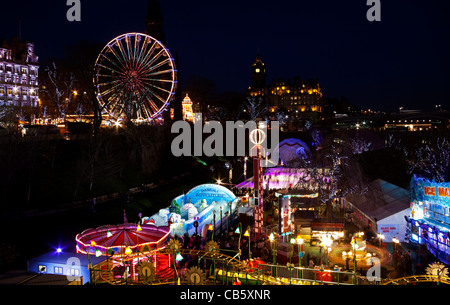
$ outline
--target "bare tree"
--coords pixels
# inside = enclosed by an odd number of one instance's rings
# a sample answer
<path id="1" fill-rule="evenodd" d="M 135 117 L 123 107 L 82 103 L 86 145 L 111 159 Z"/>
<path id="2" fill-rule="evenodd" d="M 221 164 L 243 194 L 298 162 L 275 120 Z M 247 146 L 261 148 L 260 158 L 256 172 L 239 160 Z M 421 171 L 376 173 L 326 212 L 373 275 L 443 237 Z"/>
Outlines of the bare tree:
<path id="1" fill-rule="evenodd" d="M 78 103 L 75 110 L 75 114 L 79 117 L 79 121 L 82 122 L 83 115 L 87 112 L 86 111 L 83 106 L 83 104 L 79 103 Z"/>
<path id="2" fill-rule="evenodd" d="M 389 134 L 388 137 L 388 138 L 385 142 L 385 147 L 387 148 L 391 148 L 400 150 L 402 149 L 401 144 L 401 139 L 395 139 L 393 134 Z"/>
<path id="3" fill-rule="evenodd" d="M 75 79 L 74 74 L 70 72 L 66 73 L 59 70 L 54 61 L 51 66 L 47 66 L 45 70 L 47 73 L 48 84 L 45 87 L 44 92 L 46 92 L 52 102 L 56 107 L 59 117 L 65 120 L 68 108 L 71 103 L 74 96 L 74 85 Z"/>
<path id="4" fill-rule="evenodd" d="M 349 145 L 351 150 L 354 155 L 361 154 L 364 152 L 369 151 L 372 144 L 371 142 L 366 141 L 366 140 L 359 137 L 354 138 L 350 139 Z"/>
<path id="5" fill-rule="evenodd" d="M 440 139 L 438 138 L 435 145 L 433 146 L 427 144 L 414 151 L 411 155 L 405 149 L 405 153 L 409 163 L 408 174 L 416 173 L 422 173 L 428 176 L 428 178 L 433 179 L 439 183 L 447 181 L 450 177 L 450 142 L 446 139 Z"/>
<path id="6" fill-rule="evenodd" d="M 249 116 L 250 120 L 254 121 L 258 118 L 263 118 L 268 110 L 267 106 L 263 104 L 263 98 L 261 97 L 257 98 L 253 97 L 248 97 L 246 102 L 244 103 L 242 108 L 240 114 L 246 114 Z"/>

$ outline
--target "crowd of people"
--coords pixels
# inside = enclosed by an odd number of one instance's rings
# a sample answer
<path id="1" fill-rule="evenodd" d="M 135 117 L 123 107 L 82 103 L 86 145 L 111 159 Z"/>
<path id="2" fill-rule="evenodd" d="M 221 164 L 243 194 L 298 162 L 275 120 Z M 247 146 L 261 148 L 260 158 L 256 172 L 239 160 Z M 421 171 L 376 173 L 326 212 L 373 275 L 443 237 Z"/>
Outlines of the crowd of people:
<path id="1" fill-rule="evenodd" d="M 404 277 L 414 275 L 419 275 L 426 274 L 426 269 L 429 264 L 436 261 L 436 258 L 428 251 L 424 245 L 420 245 L 412 249 L 406 249 L 400 248 L 395 250 L 393 254 L 393 258 L 394 268 L 393 273 L 390 277 L 397 278 Z"/>

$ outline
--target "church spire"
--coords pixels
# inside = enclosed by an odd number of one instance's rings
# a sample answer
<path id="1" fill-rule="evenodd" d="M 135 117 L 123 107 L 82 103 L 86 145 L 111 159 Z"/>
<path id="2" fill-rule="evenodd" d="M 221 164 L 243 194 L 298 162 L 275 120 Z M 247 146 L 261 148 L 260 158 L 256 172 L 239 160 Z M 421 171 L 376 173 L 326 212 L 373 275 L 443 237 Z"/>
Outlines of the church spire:
<path id="1" fill-rule="evenodd" d="M 163 29 L 163 18 L 162 16 L 160 0 L 148 0 L 147 10 L 146 23 L 146 34 L 151 36 L 160 41 L 164 44 L 165 42 L 165 37 Z"/>

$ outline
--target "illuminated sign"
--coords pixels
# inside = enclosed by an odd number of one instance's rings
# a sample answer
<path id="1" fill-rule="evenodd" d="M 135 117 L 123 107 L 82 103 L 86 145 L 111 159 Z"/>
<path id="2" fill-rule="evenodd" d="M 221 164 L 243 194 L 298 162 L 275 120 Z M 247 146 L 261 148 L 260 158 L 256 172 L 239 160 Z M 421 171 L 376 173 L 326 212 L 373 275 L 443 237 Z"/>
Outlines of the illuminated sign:
<path id="1" fill-rule="evenodd" d="M 282 233 L 287 233 L 291 231 L 291 216 L 290 201 L 290 197 L 288 196 L 286 196 L 282 198 L 281 214 L 282 220 Z"/>
<path id="2" fill-rule="evenodd" d="M 410 187 L 411 191 L 411 197 L 412 201 L 427 201 L 434 202 L 436 201 L 450 206 L 450 183 L 447 182 L 439 183 L 422 178 L 419 178 L 414 175 L 411 181 Z"/>
<path id="3" fill-rule="evenodd" d="M 213 184 L 204 184 L 197 186 L 192 189 L 186 194 L 178 197 L 174 199 L 179 205 L 180 203 L 184 204 L 190 201 L 191 203 L 195 204 L 199 202 L 203 199 L 207 202 L 207 205 L 209 205 L 214 201 L 218 202 L 223 201 L 227 203 L 236 199 L 236 196 L 227 188 L 219 185 Z"/>

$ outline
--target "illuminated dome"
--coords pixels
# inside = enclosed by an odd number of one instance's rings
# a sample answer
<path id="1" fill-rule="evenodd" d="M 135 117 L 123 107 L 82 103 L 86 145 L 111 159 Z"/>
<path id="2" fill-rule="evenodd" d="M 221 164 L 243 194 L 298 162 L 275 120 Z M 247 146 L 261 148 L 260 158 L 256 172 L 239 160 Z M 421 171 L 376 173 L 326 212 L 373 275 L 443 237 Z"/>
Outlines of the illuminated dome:
<path id="1" fill-rule="evenodd" d="M 278 151 L 279 157 L 280 159 L 285 165 L 294 167 L 300 164 L 301 160 L 305 160 L 310 158 L 311 154 L 310 150 L 306 143 L 298 139 L 293 138 L 289 138 L 284 140 L 280 142 L 277 148 L 275 148 L 275 151 Z"/>

